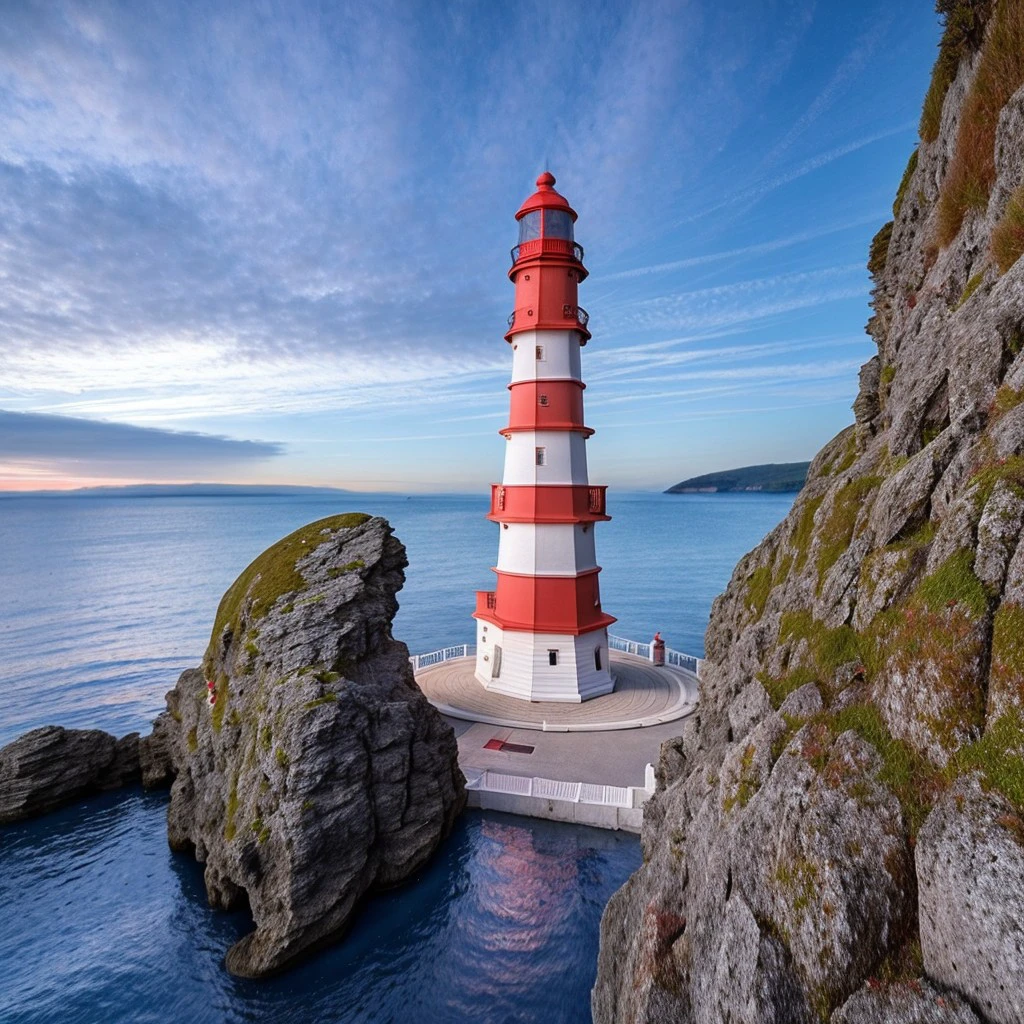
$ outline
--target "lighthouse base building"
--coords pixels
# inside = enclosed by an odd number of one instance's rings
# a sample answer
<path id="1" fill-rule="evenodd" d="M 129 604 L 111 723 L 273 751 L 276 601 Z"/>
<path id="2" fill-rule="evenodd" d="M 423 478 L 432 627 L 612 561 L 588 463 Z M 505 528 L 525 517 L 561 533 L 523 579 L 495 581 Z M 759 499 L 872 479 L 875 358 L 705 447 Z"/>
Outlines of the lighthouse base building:
<path id="1" fill-rule="evenodd" d="M 607 631 L 603 630 L 574 637 L 557 634 L 538 634 L 505 630 L 483 620 L 478 620 L 476 678 L 491 691 L 526 700 L 544 702 L 578 702 L 612 692 L 615 682 L 610 674 Z"/>
<path id="2" fill-rule="evenodd" d="M 513 249 L 510 276 L 516 288 L 516 302 L 505 338 L 513 350 L 509 424 L 500 431 L 507 442 L 502 483 L 492 485 L 490 519 L 500 526 L 496 590 L 477 592 L 477 630 L 476 679 L 490 691 L 525 700 L 543 702 L 578 702 L 613 691 L 606 627 L 616 620 L 601 609 L 594 532 L 596 523 L 610 519 L 605 510 L 605 487 L 589 484 L 586 445 L 593 431 L 584 424 L 581 350 L 590 338 L 587 313 L 577 305 L 577 284 L 586 278 L 582 248 L 572 237 L 576 213 L 553 187 L 554 177 L 546 172 L 537 181 L 538 190 L 518 210 L 519 244 Z"/>

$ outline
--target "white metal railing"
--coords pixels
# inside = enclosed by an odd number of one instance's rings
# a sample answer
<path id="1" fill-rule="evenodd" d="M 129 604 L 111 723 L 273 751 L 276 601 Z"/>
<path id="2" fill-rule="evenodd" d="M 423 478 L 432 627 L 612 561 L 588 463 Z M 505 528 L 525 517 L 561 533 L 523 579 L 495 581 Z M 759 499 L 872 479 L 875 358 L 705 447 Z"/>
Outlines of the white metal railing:
<path id="1" fill-rule="evenodd" d="M 623 652 L 641 657 L 649 660 L 651 656 L 651 647 L 650 643 L 639 642 L 616 636 L 609 634 L 609 647 L 614 650 L 618 650 Z"/>
<path id="2" fill-rule="evenodd" d="M 409 659 L 415 672 L 423 668 L 442 663 L 449 660 L 474 656 L 477 648 L 472 644 L 463 644 L 446 647 L 426 654 L 411 655 Z"/>
<path id="3" fill-rule="evenodd" d="M 536 777 L 515 776 L 485 770 L 479 777 L 470 781 L 466 788 L 491 792 L 612 807 L 633 808 L 650 794 L 650 790 L 640 787 L 624 787 L 587 783 L 573 783 Z"/>
<path id="4" fill-rule="evenodd" d="M 446 647 L 432 652 L 409 656 L 414 671 L 442 663 L 449 660 L 474 656 L 476 652 L 476 644 L 462 644 Z M 609 648 L 650 660 L 652 656 L 651 644 L 608 634 Z M 665 661 L 667 665 L 680 668 L 700 677 L 703 664 L 703 659 L 666 647 L 665 652 Z"/>
<path id="5" fill-rule="evenodd" d="M 665 661 L 667 665 L 680 668 L 700 677 L 703 659 L 666 647 L 665 652 Z M 648 660 L 651 660 L 651 644 L 631 640 L 609 634 L 609 648 L 627 653 L 633 654 Z"/>
<path id="6" fill-rule="evenodd" d="M 680 652 L 670 648 L 666 648 L 666 664 L 681 668 L 694 674 L 700 677 L 703 660 L 694 656 Z"/>

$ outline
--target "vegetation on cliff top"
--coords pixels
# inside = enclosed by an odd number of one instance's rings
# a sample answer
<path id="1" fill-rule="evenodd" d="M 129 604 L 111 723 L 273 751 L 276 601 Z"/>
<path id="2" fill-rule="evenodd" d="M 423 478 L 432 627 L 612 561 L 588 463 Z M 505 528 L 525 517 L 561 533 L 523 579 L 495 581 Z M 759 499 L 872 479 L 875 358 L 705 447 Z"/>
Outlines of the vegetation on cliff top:
<path id="1" fill-rule="evenodd" d="M 936 0 L 936 10 L 943 22 L 944 30 L 939 46 L 939 54 L 933 69 L 931 81 L 925 98 L 920 124 L 920 135 L 923 141 L 932 142 L 938 137 L 944 100 L 962 59 L 976 50 L 981 44 L 986 24 L 994 6 L 994 0 Z"/>
<path id="2" fill-rule="evenodd" d="M 276 543 L 259 555 L 239 576 L 225 594 L 219 605 L 204 665 L 208 671 L 215 650 L 226 628 L 236 634 L 242 609 L 248 598 L 253 621 L 263 618 L 281 595 L 304 590 L 307 585 L 296 565 L 331 534 L 338 530 L 355 528 L 372 518 L 366 513 L 348 513 L 325 518 L 303 526 Z"/>
<path id="3" fill-rule="evenodd" d="M 957 235 L 968 211 L 986 207 L 996 177 L 995 156 L 995 140 L 1000 112 L 1014 93 L 1024 82 L 1024 4 L 1018 0 L 999 0 L 984 40 L 979 65 L 962 108 L 953 156 L 940 193 L 938 212 L 937 241 L 942 246 L 948 245 Z M 963 0 L 942 0 L 943 4 L 958 12 L 964 10 L 963 18 L 974 23 L 986 16 L 991 1 L 968 3 Z M 947 17 L 947 32 L 951 24 Z"/>

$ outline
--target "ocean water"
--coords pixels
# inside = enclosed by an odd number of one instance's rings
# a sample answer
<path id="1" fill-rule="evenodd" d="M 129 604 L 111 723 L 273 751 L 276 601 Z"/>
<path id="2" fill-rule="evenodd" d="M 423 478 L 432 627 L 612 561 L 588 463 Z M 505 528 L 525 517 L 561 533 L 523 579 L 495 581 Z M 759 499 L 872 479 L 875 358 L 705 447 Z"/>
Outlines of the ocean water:
<path id="1" fill-rule="evenodd" d="M 487 813 L 468 812 L 431 866 L 414 882 L 371 899 L 345 941 L 279 978 L 257 983 L 230 978 L 221 966 L 224 950 L 251 926 L 245 915 L 214 913 L 205 904 L 200 865 L 166 848 L 166 795 L 130 790 L 98 797 L 38 821 L 0 829 L 0 1022 L 220 1021 L 371 1022 L 407 1021 L 580 1022 L 590 1020 L 588 994 L 595 972 L 599 917 L 608 897 L 640 862 L 639 843 L 633 836 Z M 484 519 L 486 497 L 363 495 L 333 497 L 0 499 L 0 744 L 41 723 L 145 732 L 179 673 L 199 662 L 220 596 L 245 565 L 270 543 L 306 522 L 346 510 L 386 515 L 408 548 L 410 563 L 393 632 L 415 652 L 473 640 L 473 590 L 490 587 L 498 529 Z M 643 640 L 659 628 L 671 646 L 699 655 L 712 598 L 724 588 L 735 562 L 787 513 L 790 496 L 624 494 L 611 497 L 612 522 L 597 527 L 603 606 L 620 618 L 613 632 Z"/>

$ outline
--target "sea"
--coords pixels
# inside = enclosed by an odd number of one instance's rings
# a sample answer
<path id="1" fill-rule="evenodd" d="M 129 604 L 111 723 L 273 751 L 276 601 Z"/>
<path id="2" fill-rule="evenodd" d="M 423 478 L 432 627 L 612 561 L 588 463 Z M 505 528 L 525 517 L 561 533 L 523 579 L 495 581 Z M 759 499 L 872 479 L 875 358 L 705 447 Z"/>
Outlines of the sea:
<path id="1" fill-rule="evenodd" d="M 210 910 L 205 901 L 201 865 L 167 848 L 165 794 L 133 787 L 95 797 L 36 821 L 0 828 L 0 1023 L 141 1022 L 374 1022 L 552 1024 L 589 1021 L 601 911 L 641 860 L 637 836 L 481 811 L 466 812 L 433 862 L 414 881 L 369 899 L 345 939 L 281 976 L 257 982 L 233 978 L 223 968 L 224 951 L 252 927 L 247 915 Z M 344 511 L 385 515 L 408 550 L 409 564 L 393 631 L 415 654 L 474 640 L 474 590 L 492 588 L 498 528 L 486 520 L 487 496 L 314 493 L 310 495 L 139 497 L 7 497 L 0 499 L 0 745 L 41 724 L 145 733 L 179 674 L 202 659 L 219 598 L 244 567 L 269 544 L 307 522 Z M 603 608 L 618 617 L 612 633 L 645 641 L 658 629 L 671 647 L 700 656 L 712 600 L 727 584 L 734 565 L 788 512 L 793 495 L 610 493 L 611 522 L 597 527 Z"/>

